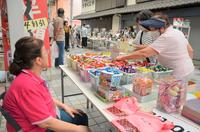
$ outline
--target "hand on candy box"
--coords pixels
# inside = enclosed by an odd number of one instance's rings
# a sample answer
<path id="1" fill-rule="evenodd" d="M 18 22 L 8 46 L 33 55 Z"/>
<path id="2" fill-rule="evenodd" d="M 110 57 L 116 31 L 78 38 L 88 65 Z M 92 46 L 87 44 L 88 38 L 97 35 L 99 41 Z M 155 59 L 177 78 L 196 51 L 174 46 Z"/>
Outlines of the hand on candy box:
<path id="1" fill-rule="evenodd" d="M 113 60 L 109 65 L 109 66 L 114 67 L 121 67 L 127 65 L 127 61 L 119 61 Z"/>

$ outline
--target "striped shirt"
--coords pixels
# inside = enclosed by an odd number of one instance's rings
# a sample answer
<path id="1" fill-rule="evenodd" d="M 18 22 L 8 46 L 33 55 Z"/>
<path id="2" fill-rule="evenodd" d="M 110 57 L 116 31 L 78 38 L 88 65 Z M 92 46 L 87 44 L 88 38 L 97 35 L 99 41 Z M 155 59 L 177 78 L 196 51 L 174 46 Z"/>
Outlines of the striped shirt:
<path id="1" fill-rule="evenodd" d="M 153 43 L 152 33 L 151 32 L 147 32 L 140 30 L 137 34 L 135 39 L 134 44 L 139 44 L 137 45 L 141 44 L 145 44 L 148 45 L 152 43 Z M 140 43 L 140 38 L 141 40 L 142 43 Z M 143 32 L 143 36 L 142 33 L 142 31 Z M 142 34 L 142 38 L 141 37 Z"/>
<path id="2" fill-rule="evenodd" d="M 135 40 L 134 39 L 133 44 L 137 44 L 138 45 L 142 44 L 149 45 L 153 43 L 160 35 L 159 36 L 159 31 L 158 33 L 156 32 L 149 32 L 151 31 L 147 32 L 140 30 L 137 34 Z M 153 57 L 148 57 L 148 59 L 149 59 L 151 63 L 156 63 L 157 61 L 156 62 L 156 57 L 155 56 Z"/>

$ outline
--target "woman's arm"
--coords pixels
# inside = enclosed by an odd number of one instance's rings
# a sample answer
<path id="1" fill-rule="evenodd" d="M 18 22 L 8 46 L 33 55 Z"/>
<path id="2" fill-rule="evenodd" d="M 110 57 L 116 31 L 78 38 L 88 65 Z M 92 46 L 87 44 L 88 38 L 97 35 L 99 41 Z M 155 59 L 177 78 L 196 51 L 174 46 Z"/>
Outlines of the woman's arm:
<path id="1" fill-rule="evenodd" d="M 151 56 L 158 55 L 158 52 L 152 48 L 148 46 L 148 47 L 145 48 L 141 50 L 136 51 L 133 53 L 129 55 L 125 56 L 120 56 L 115 59 L 119 60 L 124 60 L 135 59 L 139 59 L 146 58 Z"/>
<path id="2" fill-rule="evenodd" d="M 54 98 L 53 97 L 54 104 L 58 107 L 62 109 L 65 105 L 66 107 L 66 104 L 64 104 L 58 100 Z"/>
<path id="3" fill-rule="evenodd" d="M 90 131 L 88 127 L 84 126 L 81 126 L 80 124 L 80 126 L 70 123 L 65 122 L 52 117 L 46 121 L 42 123 L 36 124 L 41 128 L 50 129 L 50 130 L 62 132 L 88 132 Z"/>
<path id="4" fill-rule="evenodd" d="M 136 45 L 136 43 L 134 46 L 135 50 L 140 50 L 145 48 L 149 46 L 144 44 L 140 45 Z"/>
<path id="5" fill-rule="evenodd" d="M 191 59 L 193 59 L 193 49 L 191 45 L 189 43 L 187 46 L 188 53 Z"/>
<path id="6" fill-rule="evenodd" d="M 62 109 L 66 112 L 72 117 L 76 116 L 74 115 L 77 114 L 81 115 L 80 111 L 78 111 L 78 110 L 71 107 L 66 104 L 65 104 L 54 98 L 53 97 L 54 104 L 61 109 Z"/>

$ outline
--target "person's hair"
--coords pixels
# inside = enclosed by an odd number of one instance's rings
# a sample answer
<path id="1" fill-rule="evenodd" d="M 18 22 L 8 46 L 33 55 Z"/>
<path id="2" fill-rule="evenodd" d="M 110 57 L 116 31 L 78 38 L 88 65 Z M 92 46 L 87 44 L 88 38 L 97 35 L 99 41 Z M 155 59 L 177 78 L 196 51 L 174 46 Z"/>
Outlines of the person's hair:
<path id="1" fill-rule="evenodd" d="M 33 62 L 37 57 L 41 57 L 41 50 L 43 46 L 43 41 L 39 39 L 37 39 L 33 37 L 23 37 L 16 42 L 15 47 L 14 57 L 13 61 L 10 66 L 9 69 L 10 73 L 17 76 L 18 75 L 20 74 L 23 69 L 31 69 L 33 66 Z"/>
<path id="2" fill-rule="evenodd" d="M 58 18 L 59 17 L 63 17 L 64 15 L 64 9 L 63 8 L 59 8 L 57 11 Z"/>
<path id="3" fill-rule="evenodd" d="M 63 25 L 64 23 L 64 27 L 68 22 L 69 21 L 64 21 Z"/>
<path id="4" fill-rule="evenodd" d="M 139 23 L 139 21 L 142 21 L 150 19 L 153 15 L 153 14 L 154 13 L 149 10 L 145 10 L 141 11 L 137 14 L 136 15 L 135 19 L 136 23 Z"/>
<path id="5" fill-rule="evenodd" d="M 85 26 L 86 24 L 85 23 L 81 26 Z"/>
<path id="6" fill-rule="evenodd" d="M 133 26 L 129 26 L 131 32 L 134 32 Z"/>
<path id="7" fill-rule="evenodd" d="M 165 23 L 165 28 L 170 26 L 170 22 L 168 16 L 165 14 L 161 12 L 156 12 L 153 16 L 152 18 L 159 19 L 163 20 Z"/>

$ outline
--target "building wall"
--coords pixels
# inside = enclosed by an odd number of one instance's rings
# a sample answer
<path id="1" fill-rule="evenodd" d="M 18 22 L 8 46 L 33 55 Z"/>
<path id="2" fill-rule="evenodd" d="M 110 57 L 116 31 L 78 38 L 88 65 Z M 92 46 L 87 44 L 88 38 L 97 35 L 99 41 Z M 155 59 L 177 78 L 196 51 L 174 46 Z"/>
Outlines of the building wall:
<path id="1" fill-rule="evenodd" d="M 82 0 L 81 7 L 82 8 L 81 12 L 82 14 L 86 13 L 90 13 L 95 12 L 95 6 L 96 0 Z"/>
<path id="2" fill-rule="evenodd" d="M 132 5 L 136 4 L 136 0 L 127 0 L 127 5 L 130 6 L 128 5 Z"/>
<path id="3" fill-rule="evenodd" d="M 96 0 L 96 4 L 95 9 L 97 12 L 100 11 L 111 9 L 115 8 L 120 7 L 126 6 L 126 0 Z"/>
<path id="4" fill-rule="evenodd" d="M 81 7 L 82 9 L 82 1 L 80 0 L 73 0 L 73 14 L 72 12 L 73 16 L 75 16 L 80 15 L 82 11 Z"/>
<path id="5" fill-rule="evenodd" d="M 121 15 L 113 15 L 112 22 L 112 32 L 114 33 L 118 32 L 121 28 Z"/>
<path id="6" fill-rule="evenodd" d="M 63 8 L 65 11 L 65 17 L 64 19 L 70 22 L 71 21 L 70 16 L 70 12 L 71 0 L 57 0 L 56 4 L 54 5 L 50 5 L 50 16 L 48 16 L 52 19 L 56 17 L 57 17 L 57 8 Z M 72 16 L 76 16 L 81 14 L 81 2 L 82 4 L 81 0 L 73 0 L 73 4 L 71 5 L 73 5 L 72 10 Z M 80 25 L 81 23 L 82 22 L 78 20 L 74 20 L 72 25 L 77 24 L 75 25 Z M 73 20 L 73 17 L 72 18 Z"/>
<path id="7" fill-rule="evenodd" d="M 196 60 L 200 60 L 200 39 L 199 35 L 200 29 L 199 23 L 200 25 L 200 7 L 187 7 L 189 8 L 173 9 L 167 10 L 163 10 L 163 12 L 164 12 L 172 19 L 174 17 L 182 17 L 190 20 L 191 24 L 191 29 L 189 41 L 191 44 L 194 50 L 194 59 Z"/>
<path id="8" fill-rule="evenodd" d="M 65 20 L 69 20 L 70 18 L 70 0 L 56 0 L 58 1 L 54 4 L 56 5 L 53 5 L 49 8 L 51 8 L 51 13 L 49 17 L 52 18 L 58 17 L 57 16 L 57 8 L 63 8 L 65 11 Z"/>
<path id="9" fill-rule="evenodd" d="M 91 26 L 92 30 L 94 28 L 100 28 L 98 29 L 105 28 L 106 28 L 107 32 L 108 31 L 112 29 L 112 16 L 105 16 L 107 17 L 95 18 L 94 18 L 86 20 L 82 20 L 82 23 L 85 23 L 87 26 L 87 24 Z"/>

